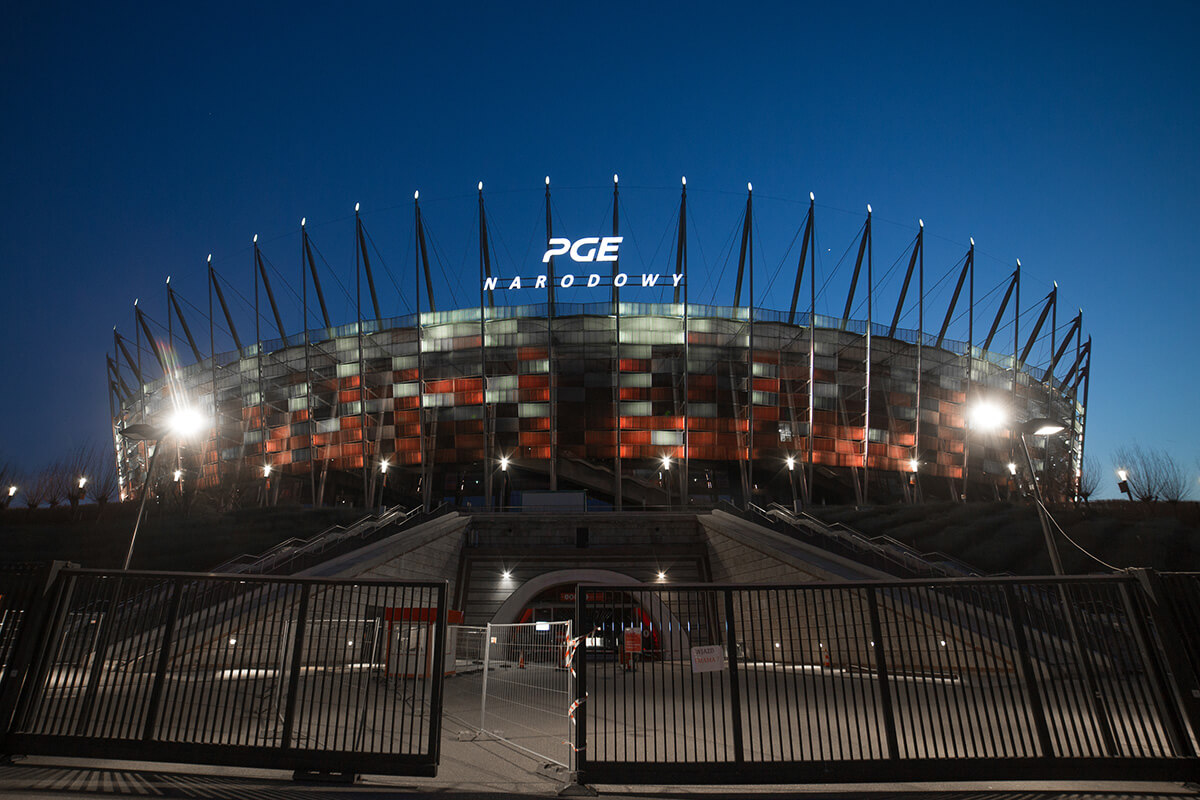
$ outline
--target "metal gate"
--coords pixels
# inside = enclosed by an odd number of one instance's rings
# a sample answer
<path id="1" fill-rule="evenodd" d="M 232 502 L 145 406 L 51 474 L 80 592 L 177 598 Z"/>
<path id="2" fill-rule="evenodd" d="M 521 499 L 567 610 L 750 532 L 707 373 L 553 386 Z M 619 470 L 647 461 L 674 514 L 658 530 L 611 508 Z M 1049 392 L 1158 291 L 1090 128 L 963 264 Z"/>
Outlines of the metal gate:
<path id="1" fill-rule="evenodd" d="M 0 698 L 8 727 L 3 752 L 256 766 L 313 771 L 435 775 L 439 755 L 446 607 L 445 582 L 344 581 L 69 569 L 61 572 L 41 602 L 28 609 L 18 648 L 27 647 L 24 667 L 4 676 Z"/>
<path id="2" fill-rule="evenodd" d="M 1154 774 L 1158 779 L 1195 780 L 1199 775 L 1194 701 L 1195 669 L 1185 658 L 1169 670 L 1166 649 L 1177 648 L 1170 622 L 1154 611 L 1134 576 L 1118 575 L 1086 578 L 929 580 L 778 586 L 580 586 L 577 590 L 577 631 L 585 632 L 575 658 L 579 675 L 576 738 L 579 780 L 600 783 L 778 783 L 897 780 L 1125 778 L 1132 774 Z M 625 644 L 633 626 L 643 631 L 640 655 Z"/>

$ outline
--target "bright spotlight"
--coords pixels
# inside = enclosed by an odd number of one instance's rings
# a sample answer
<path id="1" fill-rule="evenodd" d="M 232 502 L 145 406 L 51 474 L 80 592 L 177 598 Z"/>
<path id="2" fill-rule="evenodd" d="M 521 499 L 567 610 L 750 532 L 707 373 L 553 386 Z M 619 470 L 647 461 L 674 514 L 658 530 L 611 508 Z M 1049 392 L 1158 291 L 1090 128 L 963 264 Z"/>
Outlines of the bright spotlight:
<path id="1" fill-rule="evenodd" d="M 912 472 L 917 472 L 919 467 L 919 461 L 916 459 L 910 459 L 909 463 L 909 467 Z"/>
<path id="2" fill-rule="evenodd" d="M 381 473 L 386 473 L 390 465 L 388 459 L 381 460 L 380 469 Z"/>
<path id="3" fill-rule="evenodd" d="M 661 460 L 663 469 L 669 470 L 671 466 L 671 457 L 668 455 L 664 455 Z"/>
<path id="4" fill-rule="evenodd" d="M 1017 473 L 1017 465 L 1010 461 L 1007 465 L 1008 470 L 1014 477 Z"/>
<path id="5" fill-rule="evenodd" d="M 657 571 L 657 580 L 662 581 L 666 580 L 667 574 L 665 571 Z"/>
<path id="6" fill-rule="evenodd" d="M 173 473 L 174 482 L 180 482 L 182 475 L 182 470 L 176 469 Z"/>
<path id="7" fill-rule="evenodd" d="M 270 477 L 271 469 L 271 465 L 267 464 L 262 467 L 262 473 L 264 478 Z"/>
<path id="8" fill-rule="evenodd" d="M 186 438 L 197 434 L 204 429 L 206 422 L 202 414 L 193 407 L 183 407 L 175 411 L 168 421 L 168 426 L 171 432 L 180 437 Z"/>
<path id="9" fill-rule="evenodd" d="M 1121 482 L 1126 482 L 1128 479 L 1128 471 L 1124 469 L 1118 469 L 1117 472 L 1118 477 Z"/>
<path id="10" fill-rule="evenodd" d="M 80 476 L 78 483 L 78 489 L 84 489 L 89 479 L 85 476 Z"/>
<path id="11" fill-rule="evenodd" d="M 794 471 L 795 465 L 795 461 L 794 457 L 789 456 L 786 460 L 787 467 L 789 471 Z"/>
<path id="12" fill-rule="evenodd" d="M 971 410 L 969 420 L 972 429 L 985 432 L 998 430 L 1007 423 L 1007 414 L 1001 406 L 988 402 L 980 402 Z"/>
<path id="13" fill-rule="evenodd" d="M 509 463 L 509 459 L 506 455 L 500 458 L 500 469 L 503 471 L 507 471 Z"/>

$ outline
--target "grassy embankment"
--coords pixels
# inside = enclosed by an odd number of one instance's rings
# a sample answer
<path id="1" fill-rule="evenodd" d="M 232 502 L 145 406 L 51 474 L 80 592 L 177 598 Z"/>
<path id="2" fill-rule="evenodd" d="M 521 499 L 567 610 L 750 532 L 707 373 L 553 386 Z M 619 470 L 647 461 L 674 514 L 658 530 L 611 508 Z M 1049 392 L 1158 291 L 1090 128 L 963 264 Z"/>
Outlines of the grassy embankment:
<path id="1" fill-rule="evenodd" d="M 148 510 L 137 539 L 131 567 L 137 569 L 207 571 L 242 553 L 257 554 L 288 538 L 307 538 L 335 524 L 347 525 L 365 514 L 361 509 L 281 507 L 265 509 L 253 508 L 224 513 L 196 512 L 185 515 Z M 0 561 L 19 562 L 71 561 L 84 567 L 119 568 L 124 561 L 137 512 L 134 503 L 109 504 L 102 509 L 95 505 L 80 506 L 76 513 L 68 506 L 38 509 L 11 508 L 0 512 Z"/>
<path id="2" fill-rule="evenodd" d="M 832 507 L 817 510 L 816 516 L 828 522 L 841 522 L 869 535 L 888 535 L 922 552 L 941 551 L 979 568 L 983 573 L 1050 574 L 1051 568 L 1036 510 L 1032 505 L 1003 503 L 898 505 L 866 508 Z M 1067 535 L 1102 560 L 1118 568 L 1143 566 L 1165 571 L 1200 571 L 1200 503 L 1142 503 L 1107 501 L 1074 507 L 1053 507 L 1052 513 Z M 1084 555 L 1062 536 L 1055 536 L 1067 573 L 1108 572 L 1103 566 Z"/>

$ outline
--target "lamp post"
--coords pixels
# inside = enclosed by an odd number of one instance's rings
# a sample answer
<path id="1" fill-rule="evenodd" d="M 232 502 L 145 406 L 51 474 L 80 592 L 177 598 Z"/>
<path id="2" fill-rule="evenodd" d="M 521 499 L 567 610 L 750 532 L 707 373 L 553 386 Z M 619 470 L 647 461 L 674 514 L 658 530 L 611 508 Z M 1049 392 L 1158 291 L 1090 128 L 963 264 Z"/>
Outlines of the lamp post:
<path id="1" fill-rule="evenodd" d="M 667 508 L 671 508 L 672 503 L 670 479 L 669 471 L 671 466 L 671 459 L 669 455 L 664 455 L 661 459 L 663 474 L 662 472 L 664 486 L 666 491 L 667 499 Z"/>
<path id="2" fill-rule="evenodd" d="M 268 463 L 262 467 L 262 474 L 264 481 L 263 492 L 263 506 L 269 506 L 270 504 L 269 498 L 270 482 L 270 477 L 272 470 L 272 466 Z"/>
<path id="3" fill-rule="evenodd" d="M 501 456 L 499 463 L 500 469 L 502 473 L 502 478 L 500 490 L 500 504 L 501 510 L 506 510 L 508 501 L 507 497 L 508 487 L 508 468 L 510 461 L 508 456 Z"/>
<path id="4" fill-rule="evenodd" d="M 789 480 L 793 501 L 793 514 L 799 514 L 799 506 L 795 478 L 795 459 L 793 455 L 786 458 L 786 463 L 789 474 Z"/>
<path id="5" fill-rule="evenodd" d="M 1069 636 L 1084 676 L 1094 714 L 1108 753 L 1113 754 L 1118 752 L 1108 713 L 1089 662 L 1084 652 L 1075 610 L 1065 584 L 1058 583 L 1057 588 L 1064 611 Z M 1060 556 L 1050 528 L 1050 515 L 1044 504 L 1038 480 L 1026 439 L 1027 435 L 1050 436 L 1065 430 L 1065 426 L 1054 420 L 1043 418 L 1034 418 L 1020 426 L 1019 431 L 1021 444 L 1029 470 L 1040 521 L 1047 548 L 1055 575 L 1060 576 L 1065 575 Z"/>
<path id="6" fill-rule="evenodd" d="M 1128 500 L 1132 501 L 1133 500 L 1128 480 L 1128 472 L 1124 469 L 1117 469 L 1117 475 L 1119 479 L 1118 484 L 1118 489 L 1126 495 Z"/>
<path id="7" fill-rule="evenodd" d="M 383 459 L 380 464 L 381 480 L 380 501 L 379 505 L 381 514 L 385 504 L 384 494 L 386 489 L 387 472 L 390 465 L 388 459 Z"/>
<path id="8" fill-rule="evenodd" d="M 122 569 L 127 571 L 130 565 L 146 502 L 151 486 L 154 468 L 161 450 L 163 441 L 168 436 L 186 437 L 196 434 L 208 424 L 196 410 L 188 408 L 182 408 L 174 413 L 165 425 L 158 426 L 143 422 L 125 426 L 121 433 L 126 440 L 152 442 L 154 449 L 146 473 L 142 489 L 142 495 L 129 545 Z"/>
<path id="9" fill-rule="evenodd" d="M 1053 538 L 1049 523 L 1048 516 L 1026 439 L 1027 435 L 1048 436 L 1061 432 L 1066 426 L 1053 420 L 1041 418 L 1034 418 L 1023 424 L 1019 430 L 1022 447 L 1030 473 L 1031 481 L 1038 508 L 1041 525 L 1055 575 L 1065 575 L 1056 543 Z"/>

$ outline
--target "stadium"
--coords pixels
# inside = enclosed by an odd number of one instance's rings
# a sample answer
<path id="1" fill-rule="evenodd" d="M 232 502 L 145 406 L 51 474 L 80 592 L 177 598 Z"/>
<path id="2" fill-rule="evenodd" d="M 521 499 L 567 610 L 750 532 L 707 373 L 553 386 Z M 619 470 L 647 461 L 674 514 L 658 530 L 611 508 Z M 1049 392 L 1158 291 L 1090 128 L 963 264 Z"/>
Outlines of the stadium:
<path id="1" fill-rule="evenodd" d="M 926 283 L 924 222 L 893 264 L 890 296 L 884 299 L 877 283 L 871 206 L 839 265 L 850 283 L 834 314 L 818 309 L 818 293 L 828 307 L 829 280 L 817 274 L 817 207 L 811 194 L 787 254 L 791 303 L 755 304 L 755 196 L 748 185 L 725 271 L 737 278 L 732 296 L 698 303 L 690 294 L 688 185 L 681 185 L 666 257 L 635 259 L 623 227 L 621 190 L 614 175 L 610 205 L 613 224 L 563 236 L 546 178 L 545 235 L 530 257 L 500 264 L 480 184 L 473 236 L 457 238 L 479 264 L 449 280 L 467 286 L 470 301 L 439 307 L 430 262 L 437 262 L 418 194 L 413 197 L 411 271 L 391 280 L 412 310 L 394 317 L 381 313 L 380 255 L 355 208 L 353 319 L 331 318 L 320 256 L 302 220 L 298 287 L 290 280 L 285 291 L 300 298 L 302 321 L 286 325 L 279 301 L 281 276 L 254 238 L 252 325 L 237 325 L 233 286 L 209 264 L 207 310 L 181 299 L 168 280 L 165 324 L 136 302 L 133 337 L 116 332 L 107 370 L 122 498 L 136 497 L 149 480 L 153 494 L 211 495 L 224 504 L 404 505 L 573 510 L 704 509 L 726 502 L 738 507 L 882 503 L 926 499 L 995 500 L 1020 489 L 1022 422 L 1051 418 L 1067 428 L 1059 437 L 1028 437 L 1033 466 L 1048 496 L 1073 498 L 1084 448 L 1090 349 L 1079 315 L 1059 328 L 1056 289 L 1022 309 L 1020 263 L 996 285 L 985 304 L 977 295 L 974 240 L 941 277 L 950 300 L 933 308 Z M 186 437 L 171 426 L 183 414 L 200 419 L 200 432 Z"/>

